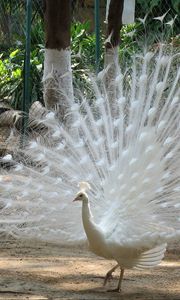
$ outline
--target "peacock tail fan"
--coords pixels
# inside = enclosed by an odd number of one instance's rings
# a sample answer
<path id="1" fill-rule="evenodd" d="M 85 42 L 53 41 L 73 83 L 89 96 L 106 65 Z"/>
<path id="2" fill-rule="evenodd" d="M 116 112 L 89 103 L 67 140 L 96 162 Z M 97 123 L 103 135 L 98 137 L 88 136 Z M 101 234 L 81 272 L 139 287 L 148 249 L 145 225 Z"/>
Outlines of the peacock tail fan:
<path id="1" fill-rule="evenodd" d="M 0 199 L 1 230 L 18 237 L 35 238 L 62 243 L 79 243 L 85 240 L 85 236 L 81 222 L 81 210 L 78 204 L 74 205 L 72 201 L 78 190 L 78 182 L 84 182 L 84 186 L 87 191 L 86 181 L 91 187 L 88 193 L 95 222 L 102 228 L 108 238 L 116 240 L 125 245 L 136 246 L 140 244 L 145 248 L 154 245 L 155 240 L 162 243 L 175 238 L 179 236 L 179 202 L 180 188 L 179 184 L 180 150 L 180 121 L 179 80 L 180 72 L 176 63 L 179 58 L 178 54 L 164 54 L 162 47 L 157 53 L 148 52 L 143 55 L 136 55 L 130 68 L 122 71 L 119 65 L 116 78 L 111 80 L 107 90 L 106 85 L 106 68 L 96 80 L 90 75 L 91 87 L 94 97 L 88 100 L 80 91 L 74 101 L 69 112 L 72 121 L 69 127 L 59 123 L 55 113 L 49 112 L 36 122 L 44 128 L 43 134 L 29 139 L 25 148 L 21 150 L 24 160 L 18 160 L 10 155 L 6 155 L 2 160 L 13 162 L 13 168 L 1 174 L 0 181 L 1 201 Z"/>

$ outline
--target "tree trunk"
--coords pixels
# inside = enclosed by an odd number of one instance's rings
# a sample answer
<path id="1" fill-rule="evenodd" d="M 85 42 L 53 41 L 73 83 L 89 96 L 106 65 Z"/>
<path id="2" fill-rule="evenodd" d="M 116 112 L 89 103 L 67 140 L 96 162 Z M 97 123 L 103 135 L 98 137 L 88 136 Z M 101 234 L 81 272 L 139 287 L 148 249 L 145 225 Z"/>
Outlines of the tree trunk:
<path id="1" fill-rule="evenodd" d="M 105 82 L 106 92 L 110 102 L 111 102 L 112 115 L 116 116 L 116 100 L 118 96 L 118 89 L 117 89 L 115 84 L 115 80 L 119 73 L 119 65 L 118 48 L 120 41 L 120 31 L 122 27 L 122 16 L 123 12 L 124 0 L 111 0 L 109 8 L 108 20 L 107 31 L 107 37 L 105 45 L 105 57 L 104 62 L 105 66 Z"/>
<path id="2" fill-rule="evenodd" d="M 66 123 L 66 124 L 70 122 L 69 112 L 73 97 L 72 75 L 71 66 L 70 39 L 71 13 L 71 0 L 44 0 L 44 8 L 45 30 L 45 36 L 46 40 L 45 47 L 44 76 L 43 75 L 44 87 L 44 98 L 45 106 L 49 109 L 57 112 L 60 122 Z"/>
<path id="3" fill-rule="evenodd" d="M 113 48 L 119 46 L 120 38 L 120 31 L 122 27 L 122 17 L 124 4 L 124 0 L 111 0 L 109 8 L 108 21 L 107 36 L 106 49 Z"/>

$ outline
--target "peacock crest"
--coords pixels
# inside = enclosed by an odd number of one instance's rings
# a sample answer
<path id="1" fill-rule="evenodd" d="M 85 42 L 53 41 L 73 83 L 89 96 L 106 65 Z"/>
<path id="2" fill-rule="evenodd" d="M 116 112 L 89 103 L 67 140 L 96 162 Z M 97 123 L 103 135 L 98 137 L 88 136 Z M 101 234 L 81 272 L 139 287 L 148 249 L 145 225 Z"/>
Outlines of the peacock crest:
<path id="1" fill-rule="evenodd" d="M 82 182 L 84 181 L 80 182 L 79 181 L 78 186 L 81 192 L 86 192 L 90 190 L 91 188 L 90 184 L 87 182 Z"/>

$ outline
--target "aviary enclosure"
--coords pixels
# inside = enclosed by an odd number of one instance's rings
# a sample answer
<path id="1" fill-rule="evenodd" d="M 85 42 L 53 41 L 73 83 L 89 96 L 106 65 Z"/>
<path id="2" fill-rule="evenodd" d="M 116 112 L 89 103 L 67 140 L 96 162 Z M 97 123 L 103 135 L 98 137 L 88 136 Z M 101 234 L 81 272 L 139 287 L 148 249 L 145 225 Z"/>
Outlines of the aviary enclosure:
<path id="1" fill-rule="evenodd" d="M 179 299 L 179 238 L 180 234 L 179 217 L 180 131 L 179 46 L 179 1 L 109 0 L 105 1 L 17 0 L 0 0 L 0 223 L 1 247 L 0 264 L 1 278 L 0 299 L 170 299 Z"/>

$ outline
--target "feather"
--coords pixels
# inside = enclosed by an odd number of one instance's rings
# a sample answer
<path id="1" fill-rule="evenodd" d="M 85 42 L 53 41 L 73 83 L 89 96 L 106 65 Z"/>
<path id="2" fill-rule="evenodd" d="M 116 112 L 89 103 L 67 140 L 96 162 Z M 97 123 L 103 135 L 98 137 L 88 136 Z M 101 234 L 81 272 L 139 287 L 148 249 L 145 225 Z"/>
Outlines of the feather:
<path id="1" fill-rule="evenodd" d="M 1 161 L 11 161 L 14 167 L 9 171 L 2 173 L 0 178 L 1 208 L 1 230 L 21 238 L 34 238 L 66 244 L 81 243 L 87 239 L 93 252 L 103 257 L 116 260 L 122 268 L 147 268 L 155 266 L 162 260 L 166 248 L 166 244 L 179 238 L 180 234 L 179 227 L 179 197 L 180 193 L 179 184 L 180 149 L 179 122 L 180 109 L 179 92 L 179 80 L 180 72 L 174 65 L 178 55 L 163 55 L 163 48 L 156 53 L 149 52 L 144 55 L 135 55 L 131 69 L 126 69 L 123 73 L 119 66 L 116 79 L 110 84 L 116 92 L 112 103 L 110 94 L 105 87 L 106 68 L 96 84 L 94 79 L 90 78 L 94 95 L 94 101 L 83 98 L 72 100 L 72 108 L 69 112 L 72 118 L 72 126 L 61 125 L 53 112 L 41 115 L 39 123 L 45 125 L 48 129 L 43 137 L 38 136 L 35 140 L 29 139 L 26 148 L 22 150 L 25 161 L 16 160 L 15 156 L 7 154 Z M 84 197 L 82 215 L 84 223 L 80 222 L 81 212 L 78 205 L 72 204 L 75 193 L 78 200 Z M 81 191 L 77 194 L 78 183 Z"/>

